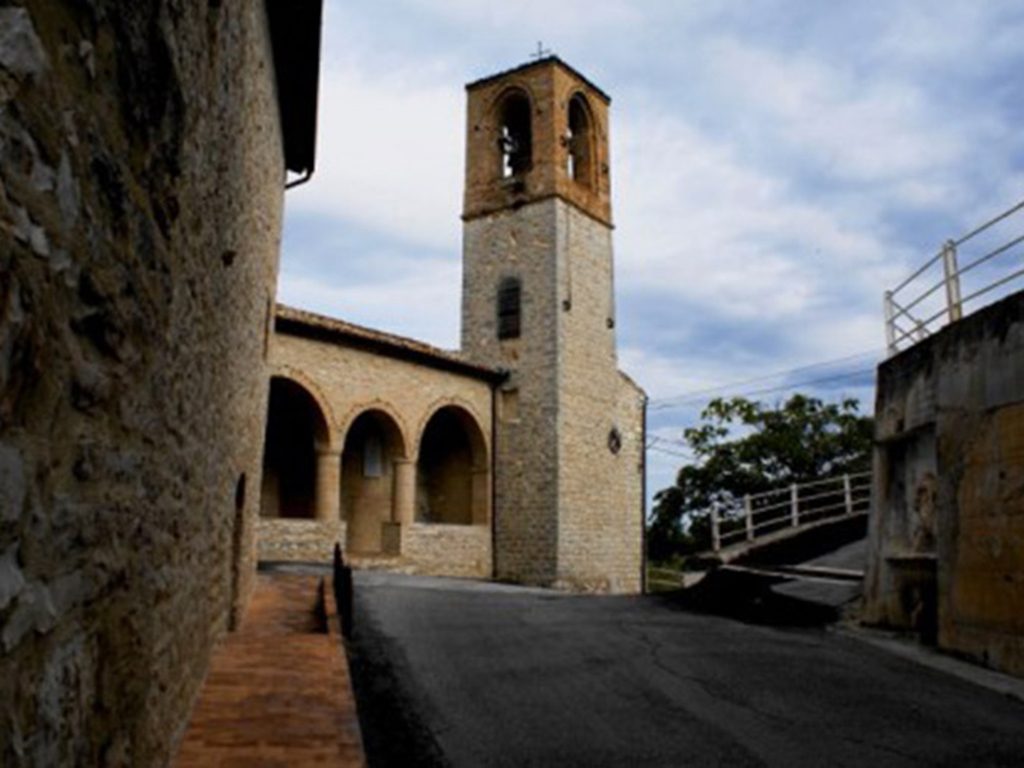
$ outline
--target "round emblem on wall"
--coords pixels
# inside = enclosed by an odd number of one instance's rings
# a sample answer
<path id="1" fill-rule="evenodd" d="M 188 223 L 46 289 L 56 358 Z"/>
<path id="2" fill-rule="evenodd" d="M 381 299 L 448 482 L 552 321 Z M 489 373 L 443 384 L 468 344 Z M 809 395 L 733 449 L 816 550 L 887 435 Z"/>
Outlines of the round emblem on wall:
<path id="1" fill-rule="evenodd" d="M 614 454 L 618 454 L 622 446 L 622 438 L 621 434 L 617 428 L 613 427 L 609 433 L 608 438 L 608 449 Z"/>

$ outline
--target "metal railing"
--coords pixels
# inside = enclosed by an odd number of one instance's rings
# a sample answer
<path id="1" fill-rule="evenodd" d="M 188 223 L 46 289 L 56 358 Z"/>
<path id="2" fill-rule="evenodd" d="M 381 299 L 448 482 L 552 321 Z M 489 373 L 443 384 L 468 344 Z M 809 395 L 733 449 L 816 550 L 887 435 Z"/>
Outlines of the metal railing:
<path id="1" fill-rule="evenodd" d="M 885 291 L 883 300 L 888 352 L 890 356 L 920 341 L 936 331 L 947 321 L 951 323 L 963 318 L 964 307 L 1024 276 L 1024 263 L 1011 257 L 1024 251 L 1015 249 L 1024 243 L 1024 234 L 1007 234 L 1007 230 L 1014 227 L 1019 230 L 1024 222 L 1024 200 L 957 239 L 949 239 L 934 256 L 893 289 Z M 970 283 L 964 296 L 964 276 L 969 274 Z M 969 242 L 974 253 L 962 253 Z"/>
<path id="2" fill-rule="evenodd" d="M 871 472 L 860 472 L 799 484 L 793 484 L 761 493 L 744 495 L 735 505 L 724 508 L 712 508 L 711 519 L 712 547 L 717 553 L 724 547 L 743 542 L 749 543 L 767 535 L 819 521 L 867 512 L 870 506 L 871 486 Z"/>

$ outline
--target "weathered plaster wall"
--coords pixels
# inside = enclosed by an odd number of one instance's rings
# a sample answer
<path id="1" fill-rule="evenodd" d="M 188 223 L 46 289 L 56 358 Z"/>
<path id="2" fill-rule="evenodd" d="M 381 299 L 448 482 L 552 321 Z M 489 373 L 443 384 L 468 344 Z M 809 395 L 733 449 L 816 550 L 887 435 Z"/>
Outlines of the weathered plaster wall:
<path id="1" fill-rule="evenodd" d="M 997 668 L 1024 675 L 1024 291 L 973 314 L 883 364 L 879 369 L 876 407 L 875 496 L 869 536 L 869 564 L 866 585 L 866 619 L 872 623 L 923 628 L 933 620 L 939 646 L 969 655 Z"/>
<path id="2" fill-rule="evenodd" d="M 165 763 L 183 727 L 213 646 L 248 593 L 266 396 L 265 331 L 274 290 L 284 168 L 263 3 L 240 4 L 35 0 L 0 8 L 0 647 L 0 763 L 46 765 L 148 765 Z"/>

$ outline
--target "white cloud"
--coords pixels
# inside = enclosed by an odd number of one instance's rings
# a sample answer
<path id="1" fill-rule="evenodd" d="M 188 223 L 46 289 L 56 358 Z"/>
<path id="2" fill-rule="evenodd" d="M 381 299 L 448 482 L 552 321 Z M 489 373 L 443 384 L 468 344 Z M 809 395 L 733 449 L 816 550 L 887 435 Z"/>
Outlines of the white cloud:
<path id="1" fill-rule="evenodd" d="M 413 0 L 411 4 L 450 21 L 479 29 L 480 25 L 514 34 L 522 34 L 524 28 L 543 29 L 550 39 L 573 37 L 603 29 L 640 22 L 644 13 L 635 3 L 613 0 L 596 3 L 591 0 L 517 0 L 513 2 L 481 2 L 477 0 Z"/>
<path id="2" fill-rule="evenodd" d="M 822 168 L 851 181 L 898 181 L 910 177 L 931 176 L 962 159 L 966 149 L 963 139 L 946 115 L 932 111 L 924 94 L 914 83 L 903 81 L 892 72 L 878 72 L 876 76 L 866 75 L 849 66 L 843 69 L 819 58 L 764 49 L 724 37 L 706 47 L 713 74 L 724 90 L 740 101 L 763 130 L 771 131 L 773 140 L 810 155 Z"/>
<path id="3" fill-rule="evenodd" d="M 457 261 L 433 261 L 420 261 L 415 271 L 396 272 L 394 279 L 388 282 L 344 284 L 330 284 L 308 275 L 286 271 L 281 274 L 278 290 L 278 300 L 284 303 L 382 330 L 414 338 L 448 349 L 457 348 L 460 304 L 460 269 Z"/>
<path id="4" fill-rule="evenodd" d="M 388 238 L 404 241 L 407 245 L 457 249 L 459 234 L 463 161 L 464 99 L 458 77 L 439 64 L 427 68 L 418 63 L 384 71 L 346 59 L 326 68 L 322 74 L 317 172 L 312 182 L 289 193 L 289 204 L 297 211 L 338 216 L 376 230 Z"/>

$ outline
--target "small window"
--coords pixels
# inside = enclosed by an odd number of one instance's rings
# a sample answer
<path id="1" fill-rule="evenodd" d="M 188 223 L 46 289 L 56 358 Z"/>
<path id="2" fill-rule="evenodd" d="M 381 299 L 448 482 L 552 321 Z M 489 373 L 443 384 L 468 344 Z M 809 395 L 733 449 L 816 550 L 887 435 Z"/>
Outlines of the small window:
<path id="1" fill-rule="evenodd" d="M 364 445 L 363 468 L 364 477 L 381 477 L 383 474 L 383 465 L 382 444 L 378 435 L 372 433 L 367 435 Z"/>
<path id="2" fill-rule="evenodd" d="M 500 152 L 500 178 L 510 178 L 521 175 L 530 169 L 532 162 L 532 139 L 530 102 L 522 92 L 511 92 L 502 102 L 499 113 L 498 147 Z"/>
<path id="3" fill-rule="evenodd" d="M 506 278 L 500 283 L 498 291 L 497 313 L 498 339 L 504 339 L 519 338 L 521 331 L 521 286 L 519 278 Z"/>

